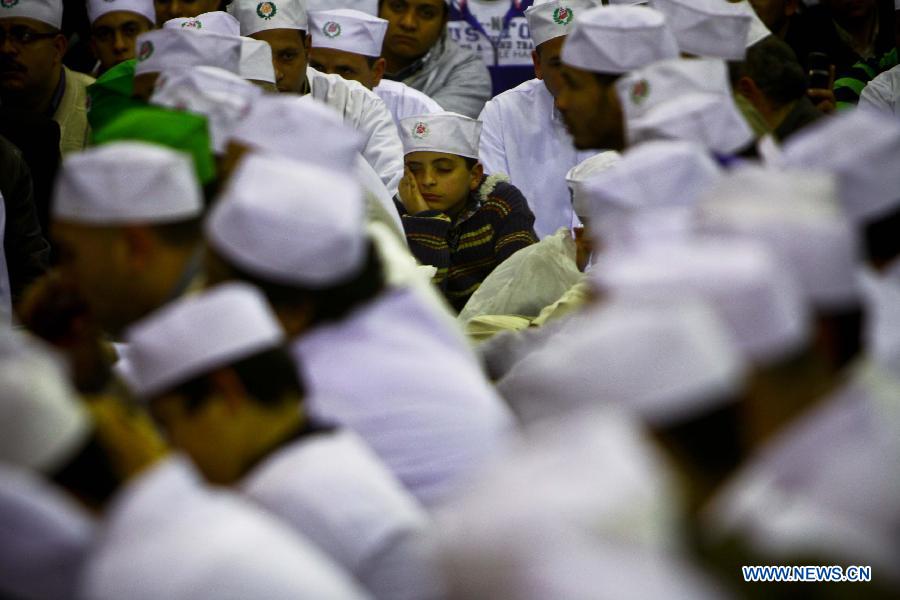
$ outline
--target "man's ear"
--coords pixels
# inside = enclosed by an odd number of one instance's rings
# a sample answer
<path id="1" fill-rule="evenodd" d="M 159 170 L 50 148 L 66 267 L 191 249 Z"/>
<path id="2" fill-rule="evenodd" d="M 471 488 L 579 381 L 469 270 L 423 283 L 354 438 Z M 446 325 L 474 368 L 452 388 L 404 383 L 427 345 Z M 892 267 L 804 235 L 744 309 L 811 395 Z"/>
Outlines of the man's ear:
<path id="1" fill-rule="evenodd" d="M 481 163 L 477 162 L 470 172 L 470 191 L 476 191 L 479 187 L 484 175 L 484 169 Z"/>
<path id="2" fill-rule="evenodd" d="M 746 76 L 741 76 L 735 87 L 737 92 L 752 102 L 754 102 L 759 97 L 760 93 L 759 89 L 754 80 Z"/>
<path id="3" fill-rule="evenodd" d="M 128 226 L 123 228 L 122 234 L 128 254 L 127 259 L 130 267 L 139 270 L 146 268 L 150 261 L 155 251 L 157 243 L 156 237 L 149 227 L 145 226 Z"/>
<path id="4" fill-rule="evenodd" d="M 52 38 L 54 46 L 58 54 L 58 57 L 61 62 L 67 51 L 68 47 L 68 39 L 61 33 L 56 35 Z"/>
<path id="5" fill-rule="evenodd" d="M 226 406 L 232 412 L 237 412 L 244 404 L 248 395 L 246 388 L 234 370 L 226 367 L 214 371 L 207 376 L 214 395 L 224 400 Z"/>
<path id="6" fill-rule="evenodd" d="M 538 80 L 543 80 L 542 70 L 540 62 L 540 58 L 539 54 L 536 50 L 532 50 L 531 55 L 533 63 L 535 76 Z"/>
<path id="7" fill-rule="evenodd" d="M 373 88 L 378 86 L 382 79 L 386 69 L 386 60 L 383 58 L 378 58 L 374 63 L 372 68 L 374 79 Z"/>

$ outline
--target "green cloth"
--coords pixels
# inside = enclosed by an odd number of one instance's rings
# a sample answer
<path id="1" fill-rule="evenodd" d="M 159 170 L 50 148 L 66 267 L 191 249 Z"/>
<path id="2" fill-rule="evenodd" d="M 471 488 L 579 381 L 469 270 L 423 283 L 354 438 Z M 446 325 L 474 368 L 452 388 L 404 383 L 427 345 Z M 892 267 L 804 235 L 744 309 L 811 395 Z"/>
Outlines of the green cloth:
<path id="1" fill-rule="evenodd" d="M 105 72 L 91 85 L 87 87 L 88 99 L 88 120 L 93 130 L 100 129 L 125 110 L 137 107 L 146 106 L 146 103 L 132 97 L 135 62 L 133 59 L 118 64 Z"/>
<path id="2" fill-rule="evenodd" d="M 190 154 L 193 159 L 198 179 L 204 185 L 214 180 L 216 175 L 214 157 L 212 153 L 207 118 L 196 114 L 176 111 L 149 105 L 128 110 L 120 114 L 101 129 L 94 131 L 94 143 L 98 145 L 115 141 L 129 140 L 140 141 L 161 145 Z"/>

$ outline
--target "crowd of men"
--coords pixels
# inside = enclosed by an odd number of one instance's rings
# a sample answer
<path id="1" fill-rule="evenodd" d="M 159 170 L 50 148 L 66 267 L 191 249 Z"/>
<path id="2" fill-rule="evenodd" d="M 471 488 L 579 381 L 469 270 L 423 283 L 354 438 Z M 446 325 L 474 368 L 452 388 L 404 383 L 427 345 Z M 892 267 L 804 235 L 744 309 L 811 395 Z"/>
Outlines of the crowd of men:
<path id="1" fill-rule="evenodd" d="M 900 0 L 72 0 L 0 0 L 0 599 L 537 599 L 818 597 L 891 598 L 900 589 Z M 788 566 L 763 582 L 745 567 Z"/>

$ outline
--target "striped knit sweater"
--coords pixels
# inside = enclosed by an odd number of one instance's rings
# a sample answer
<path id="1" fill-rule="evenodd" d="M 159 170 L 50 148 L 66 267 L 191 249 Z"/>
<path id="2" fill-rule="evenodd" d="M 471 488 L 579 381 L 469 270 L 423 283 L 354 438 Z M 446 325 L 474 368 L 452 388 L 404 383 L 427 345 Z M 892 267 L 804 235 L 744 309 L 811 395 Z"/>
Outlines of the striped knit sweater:
<path id="1" fill-rule="evenodd" d="M 414 256 L 423 264 L 437 267 L 437 272 L 433 280 L 439 287 L 451 305 L 457 310 L 461 309 L 481 283 L 500 263 L 520 249 L 538 241 L 533 228 L 534 216 L 521 192 L 498 175 L 484 178 L 478 191 L 470 194 L 469 205 L 453 220 L 441 211 L 431 210 L 411 215 L 398 203 L 408 244 Z"/>

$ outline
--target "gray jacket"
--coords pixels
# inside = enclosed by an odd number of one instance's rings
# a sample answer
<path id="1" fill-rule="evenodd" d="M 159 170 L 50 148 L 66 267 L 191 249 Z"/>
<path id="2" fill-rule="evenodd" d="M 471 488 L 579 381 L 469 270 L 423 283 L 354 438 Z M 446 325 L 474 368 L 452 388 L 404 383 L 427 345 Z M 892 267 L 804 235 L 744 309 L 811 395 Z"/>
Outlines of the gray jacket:
<path id="1" fill-rule="evenodd" d="M 470 50 L 462 48 L 448 38 L 445 32 L 432 49 L 423 57 L 404 69 L 394 74 L 386 74 L 385 78 L 405 83 L 431 97 L 446 111 L 455 112 L 474 118 L 478 117 L 486 102 L 491 96 L 491 78 L 488 70 L 479 56 Z"/>

